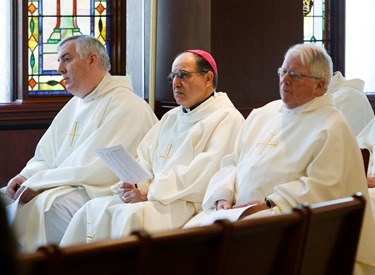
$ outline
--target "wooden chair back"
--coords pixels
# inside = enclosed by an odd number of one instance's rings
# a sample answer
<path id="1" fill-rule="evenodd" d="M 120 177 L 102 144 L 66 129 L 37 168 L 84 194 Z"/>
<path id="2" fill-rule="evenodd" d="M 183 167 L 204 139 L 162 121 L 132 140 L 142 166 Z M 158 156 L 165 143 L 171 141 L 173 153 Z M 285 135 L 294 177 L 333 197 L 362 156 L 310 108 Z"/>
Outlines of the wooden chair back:
<path id="1" fill-rule="evenodd" d="M 303 247 L 304 233 L 306 229 L 306 218 L 307 212 L 304 208 L 296 209 L 289 213 L 259 218 L 255 218 L 242 220 L 232 223 L 229 241 L 227 246 L 224 260 L 225 264 L 222 274 L 234 274 L 238 275 L 245 274 L 286 274 L 291 275 L 296 274 L 299 264 L 301 252 Z"/>
<path id="2" fill-rule="evenodd" d="M 310 212 L 302 260 L 299 274 L 305 275 L 326 274 L 352 274 L 362 224 L 365 205 L 365 199 L 361 194 L 357 194 L 352 197 L 334 200 L 315 204 L 310 206 Z"/>
<path id="3" fill-rule="evenodd" d="M 124 238 L 97 242 L 89 244 L 84 244 L 61 248 L 53 245 L 42 247 L 35 252 L 21 255 L 20 261 L 22 268 L 22 275 L 41 275 L 46 274 L 57 275 L 70 274 L 68 275 L 88 274 L 95 275 L 118 274 L 137 274 L 140 263 L 142 248 L 142 241 L 137 235 L 132 235 Z"/>
<path id="4" fill-rule="evenodd" d="M 217 274 L 221 269 L 220 265 L 225 241 L 225 227 L 221 224 L 214 224 L 209 226 L 195 227 L 178 230 L 174 230 L 151 234 L 148 235 L 149 239 L 144 241 L 147 247 L 145 248 L 146 254 L 146 267 L 141 274 L 150 274 L 154 275 L 161 274 L 165 275 L 174 274 L 184 275 L 201 274 Z"/>
<path id="5" fill-rule="evenodd" d="M 85 273 L 88 274 L 136 274 L 140 263 L 143 244 L 141 239 L 137 235 L 133 235 L 122 238 L 104 241 L 73 247 L 68 247 L 61 249 L 62 257 L 63 255 L 61 264 L 64 266 L 62 274 L 76 275 Z"/>
<path id="6" fill-rule="evenodd" d="M 44 275 L 53 274 L 50 270 L 50 260 L 47 253 L 43 250 L 41 249 L 37 251 L 32 253 L 19 254 L 18 258 L 18 262 L 19 262 L 18 266 L 19 274 L 24 275 Z"/>

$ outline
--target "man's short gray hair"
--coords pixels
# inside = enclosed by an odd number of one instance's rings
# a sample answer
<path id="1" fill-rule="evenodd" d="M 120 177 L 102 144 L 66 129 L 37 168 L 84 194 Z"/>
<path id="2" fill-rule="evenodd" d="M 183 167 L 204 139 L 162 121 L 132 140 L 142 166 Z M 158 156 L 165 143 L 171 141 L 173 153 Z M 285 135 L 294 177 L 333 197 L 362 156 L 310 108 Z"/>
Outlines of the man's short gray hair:
<path id="1" fill-rule="evenodd" d="M 110 70 L 111 66 L 109 57 L 103 44 L 97 39 L 88 35 L 76 35 L 67 38 L 61 41 L 58 46 L 58 49 L 67 42 L 75 40 L 76 42 L 76 50 L 82 59 L 87 58 L 91 53 L 95 53 L 98 56 L 99 66 L 108 72 Z"/>

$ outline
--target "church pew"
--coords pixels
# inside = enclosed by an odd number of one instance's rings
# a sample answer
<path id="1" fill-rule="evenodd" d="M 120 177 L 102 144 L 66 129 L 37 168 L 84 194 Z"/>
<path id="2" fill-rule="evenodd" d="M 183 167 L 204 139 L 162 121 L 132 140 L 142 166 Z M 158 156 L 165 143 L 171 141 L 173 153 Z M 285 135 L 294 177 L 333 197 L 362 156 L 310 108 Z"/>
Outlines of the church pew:
<path id="1" fill-rule="evenodd" d="M 304 275 L 315 274 L 351 274 L 354 263 L 365 203 L 364 198 L 359 194 L 352 197 L 311 205 L 301 205 L 289 213 L 259 218 L 248 219 L 232 222 L 226 220 L 216 221 L 213 225 L 176 230 L 172 230 L 155 233 L 137 232 L 128 237 L 62 248 L 51 246 L 42 247 L 35 252 L 21 255 L 20 259 L 21 275 L 67 274 L 71 275 L 87 273 L 91 275 L 100 274 L 209 274 L 300 274 Z"/>
<path id="2" fill-rule="evenodd" d="M 297 274 L 306 228 L 307 212 L 305 208 L 297 208 L 290 212 L 278 215 L 256 218 L 242 220 L 232 223 L 228 241 L 223 260 L 224 264 L 221 274 L 234 274 L 238 275 L 245 274 L 285 274 L 290 275 Z"/>
<path id="3" fill-rule="evenodd" d="M 307 231 L 305 235 L 303 254 L 299 274 L 304 275 L 327 274 L 352 274 L 363 218 L 365 206 L 365 199 L 361 194 L 357 194 L 351 197 L 340 199 L 314 204 L 309 207 L 309 218 Z"/>

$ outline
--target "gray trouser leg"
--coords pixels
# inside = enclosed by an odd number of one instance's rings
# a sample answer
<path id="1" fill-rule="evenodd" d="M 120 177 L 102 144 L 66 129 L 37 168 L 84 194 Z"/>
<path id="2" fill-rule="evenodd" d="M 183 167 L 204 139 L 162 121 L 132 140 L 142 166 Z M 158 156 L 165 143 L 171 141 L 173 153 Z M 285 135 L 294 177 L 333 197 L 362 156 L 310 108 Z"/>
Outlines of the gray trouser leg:
<path id="1" fill-rule="evenodd" d="M 47 244 L 59 244 L 71 219 L 76 212 L 90 199 L 85 190 L 86 189 L 78 189 L 74 191 L 59 197 L 55 200 L 50 210 L 45 213 L 45 225 Z"/>

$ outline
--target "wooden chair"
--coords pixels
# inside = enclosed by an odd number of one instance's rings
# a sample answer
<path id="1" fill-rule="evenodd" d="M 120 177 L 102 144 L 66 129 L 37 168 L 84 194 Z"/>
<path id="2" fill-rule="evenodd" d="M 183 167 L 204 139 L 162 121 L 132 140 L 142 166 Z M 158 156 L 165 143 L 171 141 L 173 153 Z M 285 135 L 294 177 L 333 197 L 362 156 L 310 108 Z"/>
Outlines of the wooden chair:
<path id="1" fill-rule="evenodd" d="M 222 224 L 214 224 L 209 226 L 195 227 L 178 230 L 173 230 L 150 234 L 148 236 L 148 240 L 144 239 L 145 249 L 145 255 L 146 259 L 141 274 L 161 274 L 165 275 L 174 274 L 184 275 L 207 274 L 218 274 L 220 267 L 220 260 L 222 256 L 225 239 L 225 226 Z"/>
<path id="2" fill-rule="evenodd" d="M 283 214 L 265 217 L 242 220 L 232 223 L 229 241 L 223 261 L 224 265 L 222 274 L 234 274 L 238 275 L 245 274 L 284 274 L 291 275 L 296 274 L 299 266 L 301 252 L 303 247 L 304 234 L 306 229 L 307 212 L 305 208 L 295 208 L 292 212 Z"/>
<path id="3" fill-rule="evenodd" d="M 363 217 L 365 205 L 365 199 L 361 194 L 357 194 L 351 197 L 315 204 L 311 206 L 302 259 L 299 274 L 303 275 L 346 274 L 352 274 Z"/>

